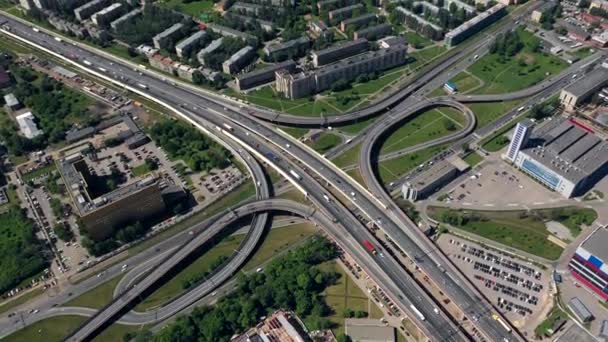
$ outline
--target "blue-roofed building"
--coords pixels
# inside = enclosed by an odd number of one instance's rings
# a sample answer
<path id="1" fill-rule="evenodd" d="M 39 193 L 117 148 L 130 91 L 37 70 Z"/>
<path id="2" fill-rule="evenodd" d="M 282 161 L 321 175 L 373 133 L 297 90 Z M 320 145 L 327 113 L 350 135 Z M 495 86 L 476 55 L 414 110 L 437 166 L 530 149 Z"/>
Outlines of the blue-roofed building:
<path id="1" fill-rule="evenodd" d="M 453 82 L 449 81 L 444 84 L 444 89 L 451 93 L 453 93 L 457 92 L 457 88 L 455 84 Z"/>

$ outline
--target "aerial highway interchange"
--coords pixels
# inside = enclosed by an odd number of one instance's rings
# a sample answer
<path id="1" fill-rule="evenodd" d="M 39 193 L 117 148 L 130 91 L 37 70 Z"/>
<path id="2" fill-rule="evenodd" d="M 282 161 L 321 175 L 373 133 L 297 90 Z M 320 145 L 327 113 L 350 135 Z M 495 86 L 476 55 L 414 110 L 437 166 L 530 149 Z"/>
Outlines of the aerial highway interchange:
<path id="1" fill-rule="evenodd" d="M 30 25 L 6 15 L 0 15 L 0 19 L 11 28 L 1 32 L 74 65 L 83 72 L 126 88 L 166 107 L 176 115 L 196 126 L 226 146 L 246 164 L 256 184 L 256 200 L 238 206 L 204 223 L 208 228 L 199 230 L 191 241 L 187 236 L 169 241 L 154 248 L 156 253 L 163 251 L 145 268 L 143 279 L 129 284 L 110 304 L 98 311 L 76 308 L 51 308 L 35 319 L 68 314 L 91 316 L 81 327 L 65 340 L 72 341 L 88 340 L 113 321 L 129 324 L 139 324 L 160 321 L 174 315 L 211 292 L 235 273 L 259 241 L 270 211 L 289 212 L 313 221 L 323 227 L 332 238 L 358 262 L 430 339 L 438 341 L 461 341 L 469 338 L 444 311 L 435 311 L 438 306 L 419 284 L 409 276 L 389 253 L 374 255 L 362 245 L 360 241 L 374 241 L 373 237 L 362 223 L 354 216 L 349 207 L 354 207 L 388 235 L 403 253 L 407 254 L 460 309 L 489 341 L 512 341 L 525 340 L 516 330 L 505 329 L 503 321 L 494 318 L 498 314 L 487 301 L 446 257 L 439 253 L 431 253 L 435 246 L 393 201 L 376 175 L 374 150 L 383 134 L 394 125 L 429 108 L 444 106 L 455 108 L 464 114 L 467 123 L 463 128 L 447 136 L 408 148 L 408 152 L 448 143 L 456 143 L 474 133 L 476 126 L 475 115 L 463 104 L 471 103 L 505 101 L 551 94 L 571 81 L 571 75 L 599 58 L 599 53 L 576 63 L 560 74 L 530 88 L 512 93 L 492 95 L 461 95 L 427 98 L 426 94 L 474 62 L 471 55 L 485 55 L 490 39 L 483 39 L 466 51 L 458 50 L 397 92 L 365 109 L 342 115 L 319 118 L 294 116 L 235 101 L 182 83 L 175 83 L 154 72 L 80 44 L 65 40 L 58 41 L 45 31 L 33 32 Z M 154 312 L 142 314 L 128 310 L 136 299 L 190 253 L 236 219 L 255 213 L 251 229 L 240 248 L 227 264 L 206 281 Z M 349 145 L 344 145 L 334 151 L 334 155 L 347 149 L 360 141 L 362 145 L 358 161 L 365 184 L 360 184 L 324 157 L 270 124 L 316 127 L 336 126 L 372 116 L 380 117 Z M 269 165 L 289 181 L 310 200 L 314 207 L 283 200 L 270 199 L 268 180 L 256 159 Z M 3 317 L 0 326 L 3 337 L 17 328 Z M 501 30 L 511 29 L 520 17 L 513 17 Z M 496 125 L 504 124 L 510 118 L 506 115 Z M 342 203 L 338 195 L 349 200 L 348 206 Z M 141 276 L 135 272 L 128 275 L 133 278 Z M 117 266 L 107 272 L 119 272 Z M 83 290 L 91 284 L 81 283 Z"/>

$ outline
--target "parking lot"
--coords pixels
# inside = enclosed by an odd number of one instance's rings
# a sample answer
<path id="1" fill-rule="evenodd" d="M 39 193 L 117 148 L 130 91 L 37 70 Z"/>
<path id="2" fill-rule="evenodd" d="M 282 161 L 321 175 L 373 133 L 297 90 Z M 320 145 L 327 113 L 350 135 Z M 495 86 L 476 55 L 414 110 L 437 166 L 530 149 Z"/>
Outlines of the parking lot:
<path id="1" fill-rule="evenodd" d="M 449 201 L 475 205 L 481 205 L 489 207 L 500 206 L 513 206 L 530 204 L 531 205 L 539 205 L 549 203 L 556 202 L 562 199 L 557 193 L 553 192 L 536 182 L 528 176 L 512 167 L 506 163 L 499 160 L 495 160 L 485 164 L 469 177 L 465 179 L 449 191 L 450 198 Z"/>
<path id="2" fill-rule="evenodd" d="M 545 318 L 543 309 L 550 298 L 549 291 L 550 273 L 533 264 L 516 258 L 510 254 L 469 241 L 450 234 L 442 234 L 438 241 L 440 247 L 457 266 L 471 281 L 492 303 L 502 313 L 517 327 L 525 331 L 532 332 L 537 325 Z"/>

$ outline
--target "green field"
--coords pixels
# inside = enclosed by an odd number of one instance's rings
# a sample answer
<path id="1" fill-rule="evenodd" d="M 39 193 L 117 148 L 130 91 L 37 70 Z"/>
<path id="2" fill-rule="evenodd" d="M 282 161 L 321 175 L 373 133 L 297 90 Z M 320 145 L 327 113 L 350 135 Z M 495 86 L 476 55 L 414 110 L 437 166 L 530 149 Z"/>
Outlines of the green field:
<path id="1" fill-rule="evenodd" d="M 169 8 L 179 12 L 181 12 L 194 17 L 198 17 L 202 14 L 212 12 L 214 4 L 214 2 L 209 0 L 199 1 L 172 0 L 171 0 L 167 0 L 165 1 L 161 1 L 160 4 L 161 6 Z"/>
<path id="2" fill-rule="evenodd" d="M 305 134 L 309 132 L 309 129 L 304 128 L 292 127 L 280 127 L 280 129 L 295 138 L 298 139 L 304 136 Z"/>
<path id="3" fill-rule="evenodd" d="M 396 158 L 380 162 L 379 169 L 380 180 L 385 184 L 387 184 L 395 180 L 404 174 L 412 170 L 421 164 L 425 162 L 438 153 L 445 149 L 445 145 L 428 148 L 417 152 Z"/>
<path id="4" fill-rule="evenodd" d="M 551 336 L 548 331 L 553 326 L 556 321 L 563 319 L 569 319 L 568 315 L 557 306 L 555 305 L 554 307 L 545 320 L 540 323 L 534 330 L 537 337 Z"/>
<path id="5" fill-rule="evenodd" d="M 497 54 L 489 54 L 483 57 L 469 68 L 469 71 L 480 79 L 485 83 L 481 88 L 475 91 L 475 93 L 482 94 L 494 94 L 511 92 L 529 87 L 538 83 L 547 78 L 557 74 L 567 67 L 567 63 L 555 56 L 541 52 L 534 52 L 531 47 L 536 42 L 540 40 L 532 34 L 524 29 L 515 30 L 524 44 L 524 48 L 514 56 L 510 58 L 505 58 Z"/>
<path id="6" fill-rule="evenodd" d="M 398 129 L 391 134 L 383 143 L 380 151 L 381 155 L 400 150 L 428 141 L 436 139 L 462 128 L 463 117 L 456 109 L 442 107 L 440 108 L 435 108 L 420 114 L 405 123 Z M 449 127 L 453 131 L 448 130 Z"/>
<path id="7" fill-rule="evenodd" d="M 411 31 L 405 31 L 403 34 L 407 42 L 407 43 L 411 45 L 417 49 L 422 49 L 434 43 L 429 39 L 422 36 L 415 32 Z"/>
<path id="8" fill-rule="evenodd" d="M 2 339 L 2 341 L 9 342 L 58 342 L 63 340 L 69 333 L 77 328 L 81 323 L 85 321 L 86 317 L 76 316 L 59 316 L 42 320 L 26 327 Z M 140 326 L 132 326 L 113 324 L 91 341 L 96 342 L 111 342 L 122 341 L 124 334 L 135 331 L 140 330 Z"/>
<path id="9" fill-rule="evenodd" d="M 326 302 L 333 312 L 328 318 L 333 323 L 332 330 L 337 337 L 344 333 L 344 318 L 343 314 L 345 309 L 350 309 L 354 311 L 364 311 L 369 314 L 369 318 L 376 319 L 383 317 L 383 314 L 373 301 L 369 299 L 366 295 L 350 277 L 341 266 L 334 261 L 319 265 L 322 270 L 335 272 L 341 275 L 335 284 L 325 289 L 324 293 Z"/>
<path id="10" fill-rule="evenodd" d="M 76 297 L 62 305 L 66 307 L 85 307 L 98 309 L 108 304 L 112 299 L 114 290 L 119 282 L 122 278 L 122 275 L 118 275 L 87 292 L 77 297 Z"/>
<path id="11" fill-rule="evenodd" d="M 361 144 L 359 143 L 353 146 L 352 147 L 336 157 L 332 161 L 335 165 L 341 168 L 355 164 L 358 162 L 359 155 L 361 151 Z"/>
<path id="12" fill-rule="evenodd" d="M 530 215 L 530 217 L 521 211 L 483 211 L 457 210 L 435 207 L 429 207 L 428 212 L 429 216 L 438 221 L 452 224 L 454 226 L 466 231 L 497 242 L 516 249 L 551 260 L 556 260 L 561 254 L 563 249 L 549 241 L 547 238 L 550 234 L 542 220 Z M 457 217 L 463 217 L 464 221 L 458 221 Z"/>
<path id="13" fill-rule="evenodd" d="M 182 286 L 183 282 L 208 270 L 211 263 L 220 257 L 227 257 L 233 254 L 245 237 L 244 233 L 227 237 L 207 251 L 156 290 L 149 296 L 136 306 L 135 310 L 140 311 L 145 311 L 159 306 L 185 291 Z M 243 269 L 250 270 L 265 262 L 273 256 L 289 248 L 293 245 L 305 238 L 313 234 L 316 230 L 312 225 L 306 223 L 272 229 L 267 235 L 259 248 L 248 262 L 244 265 Z"/>
<path id="14" fill-rule="evenodd" d="M 475 152 L 471 152 L 463 158 L 464 161 L 468 163 L 471 167 L 473 167 L 480 163 L 480 162 L 484 160 L 484 157 L 483 157 L 479 154 Z"/>
<path id="15" fill-rule="evenodd" d="M 146 163 L 143 163 L 143 164 L 133 167 L 132 170 L 133 176 L 137 177 L 142 176 L 152 171 Z"/>
<path id="16" fill-rule="evenodd" d="M 513 100 L 511 101 L 500 102 L 486 103 L 477 103 L 466 105 L 475 113 L 477 120 L 477 128 L 483 127 L 488 124 L 494 121 L 499 117 L 507 112 L 513 108 L 518 107 L 516 106 L 524 100 Z"/>
<path id="17" fill-rule="evenodd" d="M 342 138 L 336 134 L 326 133 L 324 132 L 319 135 L 315 141 L 307 141 L 307 144 L 320 153 L 325 153 L 342 142 Z"/>
<path id="18" fill-rule="evenodd" d="M 469 72 L 465 71 L 457 75 L 449 81 L 455 84 L 457 89 L 458 93 L 466 93 L 480 86 L 481 84 L 479 80 Z M 440 96 L 448 94 L 443 87 L 441 87 L 434 90 L 429 96 Z"/>
<path id="19" fill-rule="evenodd" d="M 352 135 L 356 135 L 357 134 L 370 125 L 375 121 L 375 118 L 370 118 L 368 119 L 364 119 L 358 122 L 345 126 L 340 126 L 335 129 L 346 134 Z"/>

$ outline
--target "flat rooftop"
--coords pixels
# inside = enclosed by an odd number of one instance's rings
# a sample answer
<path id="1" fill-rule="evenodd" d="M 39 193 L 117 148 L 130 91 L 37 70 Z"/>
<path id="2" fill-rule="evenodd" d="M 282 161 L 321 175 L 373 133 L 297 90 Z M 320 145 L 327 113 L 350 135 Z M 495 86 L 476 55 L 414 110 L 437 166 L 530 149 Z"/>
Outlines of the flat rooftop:
<path id="1" fill-rule="evenodd" d="M 447 174 L 455 170 L 462 171 L 466 170 L 469 166 L 466 162 L 459 158 L 452 159 L 445 159 L 435 162 L 431 167 L 426 170 L 415 175 L 408 183 L 412 186 L 419 188 L 427 186 L 428 184 L 432 184 L 443 177 Z"/>
<path id="2" fill-rule="evenodd" d="M 585 240 L 581 243 L 580 247 L 590 253 L 597 258 L 601 259 L 604 262 L 608 262 L 608 248 L 605 247 L 608 246 L 608 229 L 604 228 L 599 228 L 594 232 Z"/>
<path id="3" fill-rule="evenodd" d="M 565 88 L 563 90 L 577 97 L 583 96 L 591 91 L 596 88 L 607 82 L 608 82 L 608 69 L 601 67 L 594 69 L 594 71 L 587 74 Z"/>
<path id="4" fill-rule="evenodd" d="M 589 176 L 608 163 L 608 143 L 600 138 L 573 119 L 555 118 L 533 132 L 527 146 L 521 151 L 569 181 L 576 183 Z"/>

